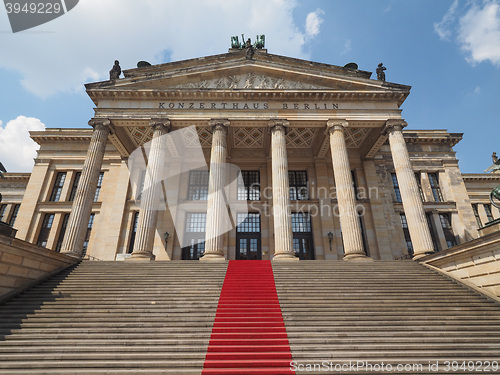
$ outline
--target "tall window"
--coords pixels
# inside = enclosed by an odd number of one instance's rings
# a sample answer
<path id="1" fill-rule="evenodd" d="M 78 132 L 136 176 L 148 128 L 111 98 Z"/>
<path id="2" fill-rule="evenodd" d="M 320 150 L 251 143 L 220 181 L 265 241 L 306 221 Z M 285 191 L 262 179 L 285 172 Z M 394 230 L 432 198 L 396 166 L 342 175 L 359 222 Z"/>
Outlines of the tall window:
<path id="1" fill-rule="evenodd" d="M 127 252 L 127 253 L 131 254 L 133 251 L 137 229 L 138 224 L 139 212 L 134 212 L 132 224 L 130 240 L 129 245 Z"/>
<path id="2" fill-rule="evenodd" d="M 358 200 L 360 199 L 359 194 L 358 184 L 357 179 L 356 171 L 355 170 L 351 170 L 351 174 L 353 183 L 353 187 L 356 199 Z"/>
<path id="3" fill-rule="evenodd" d="M 15 204 L 17 205 L 14 205 L 10 219 L 8 224 L 9 224 L 10 227 L 13 227 L 17 218 L 18 212 L 19 212 L 20 204 Z"/>
<path id="4" fill-rule="evenodd" d="M 453 233 L 451 221 L 451 214 L 447 213 L 440 213 L 439 216 L 447 244 L 448 248 L 457 245 L 457 242 L 455 237 Z"/>
<path id="5" fill-rule="evenodd" d="M 434 252 L 440 251 L 439 250 L 437 236 L 436 232 L 435 227 L 432 216 L 432 213 L 428 212 L 426 214 L 425 212 L 427 222 L 431 236 L 431 237 L 433 244 Z"/>
<path id="6" fill-rule="evenodd" d="M 6 212 L 7 205 L 5 204 L 1 204 L 0 207 L 0 221 L 2 221 Z"/>
<path id="7" fill-rule="evenodd" d="M 56 245 L 55 251 L 58 252 L 60 252 L 64 238 L 68 222 L 70 214 L 68 213 L 67 212 L 64 216 L 60 231 Z"/>
<path id="8" fill-rule="evenodd" d="M 425 198 L 423 192 L 421 182 L 421 174 L 420 172 L 416 172 L 415 175 L 415 177 L 419 191 L 421 198 L 422 202 L 425 202 Z"/>
<path id="9" fill-rule="evenodd" d="M 103 178 L 104 174 L 102 171 L 99 176 L 96 190 L 94 198 L 94 202 L 97 202 L 99 198 L 100 193 L 102 186 Z"/>
<path id="10" fill-rule="evenodd" d="M 401 203 L 402 201 L 400 190 L 396 174 L 392 172 L 391 176 L 396 200 L 394 201 Z"/>
<path id="11" fill-rule="evenodd" d="M 411 256 L 413 256 L 413 247 L 411 239 L 407 221 L 406 217 L 404 213 L 400 213 L 400 218 L 404 234 L 406 244 L 408 253 Z"/>
<path id="12" fill-rule="evenodd" d="M 237 216 L 237 220 L 240 224 L 237 227 L 237 232 L 242 233 L 249 233 L 247 232 L 256 233 L 261 233 L 260 222 L 260 213 L 247 213 L 243 214 L 239 212 Z"/>
<path id="13" fill-rule="evenodd" d="M 237 194 L 238 200 L 246 200 L 255 201 L 260 200 L 260 171 L 241 171 L 241 179 L 238 179 L 238 190 Z"/>
<path id="14" fill-rule="evenodd" d="M 306 171 L 289 171 L 289 182 L 290 196 L 290 200 L 305 200 L 309 199 L 308 196 L 308 189 L 307 184 L 308 180 Z"/>
<path id="15" fill-rule="evenodd" d="M 483 227 L 482 226 L 481 218 L 480 217 L 478 208 L 478 204 L 472 204 L 472 208 L 475 216 L 478 227 L 479 228 Z"/>
<path id="16" fill-rule="evenodd" d="M 429 176 L 429 180 L 434 198 L 435 202 L 441 202 L 443 201 L 443 197 L 441 191 L 439 183 L 438 174 L 436 173 L 429 173 L 428 176 Z"/>
<path id="17" fill-rule="evenodd" d="M 363 245 L 364 251 L 367 256 L 369 256 L 368 242 L 367 239 L 366 229 L 363 217 L 362 216 L 358 214 L 360 227 L 362 236 Z"/>
<path id="18" fill-rule="evenodd" d="M 79 181 L 81 177 L 81 172 L 77 172 L 74 177 L 72 187 L 70 194 L 69 201 L 73 201 L 76 195 L 76 192 L 78 187 Z"/>
<path id="19" fill-rule="evenodd" d="M 50 232 L 53 222 L 55 214 L 45 214 L 41 229 L 38 237 L 37 244 L 39 246 L 46 247 Z"/>
<path id="20" fill-rule="evenodd" d="M 491 205 L 489 204 L 484 204 L 484 209 L 489 222 L 493 221 L 494 219 L 493 215 L 492 214 Z"/>
<path id="21" fill-rule="evenodd" d="M 209 171 L 205 170 L 194 170 L 190 172 L 189 178 L 188 199 L 191 200 L 207 200 L 208 195 L 209 179 Z"/>
<path id="22" fill-rule="evenodd" d="M 51 195 L 49 200 L 53 202 L 58 202 L 60 198 L 66 176 L 66 172 L 59 172 L 56 177 L 56 178 L 52 191 Z"/>
<path id="23" fill-rule="evenodd" d="M 135 199 L 136 201 L 140 201 L 142 197 L 142 194 L 144 187 L 145 184 L 146 170 L 142 170 L 140 176 L 139 181 L 136 192 L 135 193 Z"/>
<path id="24" fill-rule="evenodd" d="M 84 242 L 82 256 L 85 256 L 87 251 L 91 233 L 95 215 L 93 212 L 90 216 L 88 224 Z"/>
<path id="25" fill-rule="evenodd" d="M 206 231 L 206 213 L 188 213 L 186 217 L 186 222 L 185 237 L 184 241 L 190 244 L 182 249 L 182 260 L 197 260 L 204 254 L 205 244 L 204 240 Z"/>

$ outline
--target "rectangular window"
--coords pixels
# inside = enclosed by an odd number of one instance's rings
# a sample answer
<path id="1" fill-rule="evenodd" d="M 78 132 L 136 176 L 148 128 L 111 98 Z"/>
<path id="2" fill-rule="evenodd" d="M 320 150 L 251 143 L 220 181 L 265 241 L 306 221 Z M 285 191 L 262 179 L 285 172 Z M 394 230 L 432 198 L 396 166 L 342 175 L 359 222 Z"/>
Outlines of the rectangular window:
<path id="1" fill-rule="evenodd" d="M 250 213 L 246 214 L 238 213 L 237 220 L 239 224 L 237 227 L 237 233 L 260 233 L 260 213 Z"/>
<path id="2" fill-rule="evenodd" d="M 352 170 L 351 173 L 353 183 L 353 187 L 355 194 L 356 200 L 359 200 L 359 191 L 357 182 L 357 178 L 356 171 L 354 170 Z"/>
<path id="3" fill-rule="evenodd" d="M 472 204 L 472 208 L 475 216 L 478 227 L 479 228 L 483 227 L 482 226 L 481 218 L 480 217 L 478 208 L 478 204 Z"/>
<path id="4" fill-rule="evenodd" d="M 93 212 L 90 216 L 88 224 L 84 242 L 82 256 L 85 256 L 87 251 L 91 233 L 95 215 Z"/>
<path id="5" fill-rule="evenodd" d="M 144 187 L 145 184 L 146 170 L 142 170 L 141 172 L 139 181 L 136 192 L 135 193 L 135 199 L 136 201 L 140 201 L 142 197 L 142 194 Z"/>
<path id="6" fill-rule="evenodd" d="M 365 254 L 368 256 L 369 256 L 368 242 L 367 240 L 366 229 L 364 221 L 362 216 L 360 214 L 359 217 L 359 221 L 362 237 L 363 245 Z"/>
<path id="7" fill-rule="evenodd" d="M 290 200 L 309 200 L 308 193 L 308 189 L 307 184 L 308 180 L 306 171 L 289 171 L 289 180 Z"/>
<path id="8" fill-rule="evenodd" d="M 56 252 L 60 252 L 64 238 L 67 226 L 69 219 L 70 214 L 69 213 L 65 213 L 64 216 L 57 242 L 55 250 Z"/>
<path id="9" fill-rule="evenodd" d="M 494 221 L 494 218 L 492 214 L 491 205 L 489 204 L 484 204 L 484 209 L 489 222 Z"/>
<path id="10" fill-rule="evenodd" d="M 439 250 L 437 236 L 436 232 L 435 227 L 432 216 L 432 213 L 428 212 L 429 213 L 425 213 L 428 226 L 433 244 L 434 252 L 440 251 Z"/>
<path id="11" fill-rule="evenodd" d="M 133 252 L 134 245 L 135 243 L 135 239 L 137 231 L 138 220 L 139 216 L 139 212 L 134 212 L 132 225 L 130 239 L 129 245 L 127 253 L 130 254 Z"/>
<path id="12" fill-rule="evenodd" d="M 441 202 L 443 201 L 443 197 L 441 191 L 439 183 L 438 174 L 436 173 L 429 173 L 428 175 L 431 188 L 435 202 Z"/>
<path id="13" fill-rule="evenodd" d="M 308 213 L 292 213 L 292 231 L 295 233 L 310 233 L 311 231 L 311 221 L 310 214 Z"/>
<path id="14" fill-rule="evenodd" d="M 41 229 L 38 237 L 37 244 L 39 246 L 46 247 L 52 225 L 54 220 L 55 214 L 45 214 Z"/>
<path id="15" fill-rule="evenodd" d="M 13 227 L 17 218 L 18 212 L 19 212 L 20 204 L 15 204 L 17 205 L 14 205 L 10 219 L 8 224 L 9 224 L 10 227 Z"/>
<path id="16" fill-rule="evenodd" d="M 455 237 L 453 233 L 451 221 L 451 214 L 447 213 L 441 213 L 443 214 L 439 214 L 440 221 L 441 223 L 447 244 L 448 248 L 457 245 L 457 242 Z"/>
<path id="17" fill-rule="evenodd" d="M 241 179 L 238 179 L 238 190 L 237 194 L 238 200 L 245 200 L 256 201 L 260 200 L 260 171 L 241 171 Z"/>
<path id="18" fill-rule="evenodd" d="M 66 172 L 59 172 L 56 177 L 56 178 L 52 191 L 49 201 L 56 202 L 58 202 L 60 198 L 66 176 Z"/>
<path id="19" fill-rule="evenodd" d="M 209 179 L 209 171 L 205 170 L 195 170 L 191 171 L 190 170 L 189 181 L 188 196 L 188 200 L 207 200 L 208 195 Z"/>
<path id="20" fill-rule="evenodd" d="M 70 194 L 69 201 L 74 201 L 74 199 L 76 195 L 76 193 L 81 176 L 81 172 L 77 172 L 74 177 L 72 187 Z"/>
<path id="21" fill-rule="evenodd" d="M 403 202 L 402 201 L 400 190 L 396 174 L 392 172 L 391 176 L 394 190 L 395 196 L 395 201 L 399 203 Z"/>
<path id="22" fill-rule="evenodd" d="M 104 174 L 102 171 L 99 176 L 96 190 L 94 198 L 94 202 L 97 202 L 99 198 L 100 193 L 102 186 L 103 178 Z"/>
<path id="23" fill-rule="evenodd" d="M 404 236 L 407 248 L 408 254 L 413 257 L 413 247 L 411 239 L 407 221 L 406 217 L 404 213 L 400 213 L 400 218 L 404 234 Z"/>
<path id="24" fill-rule="evenodd" d="M 2 221 L 5 215 L 7 206 L 6 204 L 1 204 L 0 207 L 0 221 Z"/>
<path id="25" fill-rule="evenodd" d="M 421 182 L 421 173 L 419 172 L 415 172 L 415 176 L 417 184 L 421 198 L 422 202 L 425 202 L 425 198 L 423 192 Z"/>
<path id="26" fill-rule="evenodd" d="M 201 233 L 206 231 L 206 213 L 188 213 L 187 215 L 186 226 L 186 232 L 197 233 Z"/>

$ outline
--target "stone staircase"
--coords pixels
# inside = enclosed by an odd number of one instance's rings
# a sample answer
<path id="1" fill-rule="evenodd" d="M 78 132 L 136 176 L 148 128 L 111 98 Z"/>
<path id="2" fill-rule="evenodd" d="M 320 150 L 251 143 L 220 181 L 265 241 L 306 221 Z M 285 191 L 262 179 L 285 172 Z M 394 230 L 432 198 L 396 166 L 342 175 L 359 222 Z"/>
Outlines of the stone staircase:
<path id="1" fill-rule="evenodd" d="M 273 263 L 276 286 L 286 327 L 297 374 L 308 373 L 334 374 L 347 373 L 449 374 L 474 374 L 483 373 L 487 361 L 496 361 L 500 364 L 500 305 L 413 261 L 365 261 L 349 262 L 327 261 L 318 262 L 308 261 L 293 264 Z M 458 367 L 464 362 L 475 361 L 465 370 L 457 367 L 456 371 L 447 370 L 445 361 L 458 361 Z M 342 372 L 335 371 L 350 363 L 365 362 L 356 371 L 346 366 Z M 383 367 L 365 367 L 376 364 L 392 365 L 392 371 L 382 371 Z M 500 373 L 500 369 L 495 370 L 490 364 L 489 373 Z M 329 364 L 319 370 L 324 361 Z"/>
<path id="2" fill-rule="evenodd" d="M 219 298 L 227 267 L 226 263 L 209 264 L 197 262 L 94 262 L 84 261 L 76 268 L 66 271 L 0 307 L 0 374 L 200 374 L 204 362 Z"/>
<path id="3" fill-rule="evenodd" d="M 205 359 L 227 264 L 182 261 L 160 262 L 85 262 L 58 275 L 0 306 L 0 374 L 201 374 Z M 377 366 L 382 363 L 393 366 L 392 371 L 358 369 L 355 373 L 436 374 L 478 374 L 477 366 L 482 362 L 484 371 L 486 361 L 500 361 L 500 305 L 412 261 L 304 261 L 293 263 L 273 263 L 274 278 L 297 374 L 349 374 L 353 369 L 335 370 L 335 366 L 361 361 Z M 445 361 L 474 361 L 474 370 L 446 371 Z M 325 362 L 334 369 L 308 367 Z M 411 369 L 396 370 L 396 365 L 419 366 Z M 241 369 L 237 374 L 252 374 L 251 369 Z M 219 373 L 236 375 L 228 369 Z M 500 373 L 490 365 L 490 373 Z"/>

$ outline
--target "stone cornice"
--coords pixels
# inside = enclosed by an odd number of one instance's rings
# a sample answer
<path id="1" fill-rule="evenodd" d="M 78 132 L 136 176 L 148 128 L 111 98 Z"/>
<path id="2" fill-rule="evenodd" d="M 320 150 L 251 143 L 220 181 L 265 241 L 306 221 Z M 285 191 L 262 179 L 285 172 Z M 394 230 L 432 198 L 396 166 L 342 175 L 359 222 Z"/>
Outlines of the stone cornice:
<path id="1" fill-rule="evenodd" d="M 500 181 L 500 173 L 497 174 L 493 173 L 489 174 L 483 173 L 464 173 L 463 172 L 462 177 L 464 181 L 468 181 L 489 180 L 495 180 Z"/>
<path id="2" fill-rule="evenodd" d="M 5 178 L 4 180 L 0 179 L 0 185 L 2 182 L 15 181 L 24 181 L 28 182 L 30 177 L 31 173 L 5 173 L 3 174 Z"/>
<path id="3" fill-rule="evenodd" d="M 93 130 L 88 128 L 84 129 L 47 129 L 44 131 L 31 131 L 30 134 L 31 138 L 38 144 L 49 142 L 64 142 L 68 141 L 79 142 L 90 142 L 92 135 Z"/>
<path id="4" fill-rule="evenodd" d="M 406 142 L 409 143 L 445 143 L 449 144 L 453 147 L 461 141 L 463 137 L 463 133 L 449 133 L 445 130 L 411 130 L 407 129 L 402 131 Z"/>

